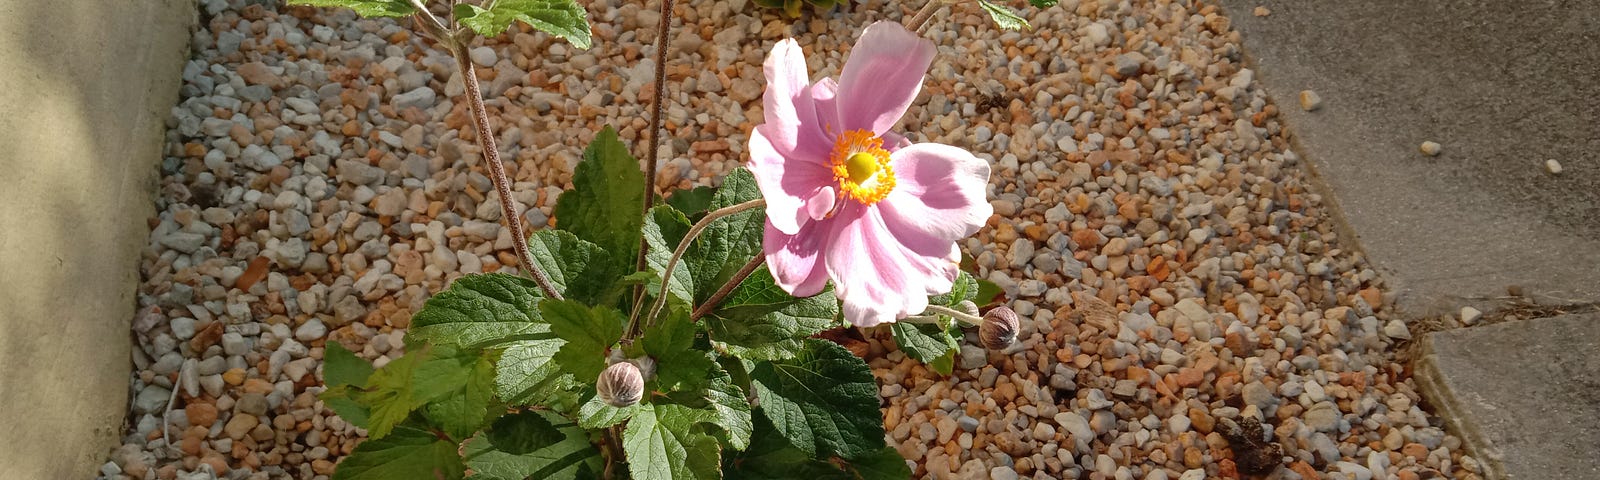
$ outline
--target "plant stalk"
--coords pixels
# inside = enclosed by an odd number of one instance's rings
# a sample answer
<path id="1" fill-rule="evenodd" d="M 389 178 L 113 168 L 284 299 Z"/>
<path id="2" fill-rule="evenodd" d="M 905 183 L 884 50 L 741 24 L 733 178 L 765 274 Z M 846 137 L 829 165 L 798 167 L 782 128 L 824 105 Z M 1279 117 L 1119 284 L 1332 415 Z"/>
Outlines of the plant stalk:
<path id="1" fill-rule="evenodd" d="M 644 317 L 646 321 L 641 323 L 650 323 L 657 317 L 664 306 L 669 295 L 669 286 L 675 267 L 687 249 L 693 242 L 710 224 L 719 219 L 754 208 L 760 208 L 766 205 L 765 199 L 759 198 L 745 202 L 717 209 L 708 213 L 698 222 L 692 226 L 679 243 L 663 271 L 662 276 L 662 289 L 649 313 Z M 636 318 L 630 320 L 627 338 L 632 338 L 637 335 L 641 322 Z"/>
<path id="2" fill-rule="evenodd" d="M 691 314 L 691 320 L 697 320 L 714 310 L 728 294 L 765 262 L 765 255 L 758 253 L 732 277 Z"/>
<path id="3" fill-rule="evenodd" d="M 657 158 L 661 141 L 661 125 L 660 120 L 663 113 L 666 83 L 665 63 L 670 44 L 670 29 L 673 16 L 673 0 L 661 0 L 655 62 L 656 74 L 651 105 L 652 110 L 647 129 L 650 137 L 647 153 L 643 159 L 645 176 L 643 185 L 645 189 L 643 203 L 644 211 L 648 212 L 653 207 L 656 182 Z M 641 236 L 635 271 L 644 271 L 647 266 L 648 243 Z M 639 305 L 645 299 L 645 287 L 641 285 L 635 288 L 634 304 Z"/>
<path id="4" fill-rule="evenodd" d="M 929 314 L 935 314 L 949 316 L 961 323 L 971 326 L 980 326 L 984 320 L 980 317 L 946 307 L 937 305 L 929 305 L 924 312 L 924 315 Z M 908 319 L 905 319 L 911 323 L 937 323 L 937 318 L 930 322 L 926 321 L 920 321 Z"/>
<path id="5" fill-rule="evenodd" d="M 474 121 L 478 142 L 498 195 L 504 221 L 509 230 L 522 270 L 531 276 L 548 298 L 559 299 L 564 298 L 532 259 L 529 251 L 526 234 L 521 224 L 520 207 L 512 194 L 509 181 L 494 138 L 482 98 L 478 79 L 464 43 L 450 37 L 440 40 L 447 45 L 463 77 L 465 92 Z"/>

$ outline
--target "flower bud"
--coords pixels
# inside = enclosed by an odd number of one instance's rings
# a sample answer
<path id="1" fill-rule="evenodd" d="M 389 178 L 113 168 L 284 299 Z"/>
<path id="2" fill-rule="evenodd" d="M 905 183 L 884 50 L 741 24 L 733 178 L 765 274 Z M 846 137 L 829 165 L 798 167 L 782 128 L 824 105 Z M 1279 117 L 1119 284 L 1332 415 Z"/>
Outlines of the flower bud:
<path id="1" fill-rule="evenodd" d="M 638 403 L 642 398 L 644 387 L 644 380 L 638 367 L 632 363 L 624 361 L 615 363 L 606 368 L 600 375 L 597 382 L 597 389 L 599 397 L 608 404 L 617 407 L 627 407 Z"/>
<path id="2" fill-rule="evenodd" d="M 1020 327 L 1018 318 L 1015 312 L 1007 307 L 1002 306 L 992 309 L 983 316 L 984 320 L 979 329 L 979 338 L 985 347 L 992 350 L 1001 350 L 1011 346 L 1015 341 Z"/>

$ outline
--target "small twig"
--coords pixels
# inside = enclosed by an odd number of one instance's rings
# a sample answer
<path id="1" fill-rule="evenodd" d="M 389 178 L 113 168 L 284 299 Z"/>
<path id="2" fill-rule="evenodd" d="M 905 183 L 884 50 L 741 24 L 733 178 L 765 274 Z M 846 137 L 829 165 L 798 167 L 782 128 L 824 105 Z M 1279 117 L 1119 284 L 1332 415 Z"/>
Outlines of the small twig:
<path id="1" fill-rule="evenodd" d="M 500 157 L 483 102 L 477 77 L 471 60 L 463 43 L 453 40 L 445 41 L 456 60 L 465 84 L 465 94 L 475 121 L 478 142 L 498 195 L 502 213 L 523 271 L 529 274 L 548 298 L 563 299 L 562 295 L 553 285 L 548 278 L 532 260 L 518 211 L 520 207 L 512 194 L 506 172 Z"/>
<path id="2" fill-rule="evenodd" d="M 658 316 L 664 306 L 669 295 L 668 291 L 673 272 L 677 264 L 687 249 L 704 229 L 718 219 L 755 208 L 765 207 L 766 203 L 764 199 L 759 198 L 751 201 L 725 207 L 709 212 L 700 221 L 693 225 L 680 241 L 672 256 L 664 268 L 662 274 L 662 289 L 648 315 L 644 317 L 648 323 Z M 631 318 L 629 324 L 628 333 L 624 338 L 632 338 L 637 335 L 640 323 L 637 318 Z"/>
<path id="3" fill-rule="evenodd" d="M 749 261 L 699 307 L 692 313 L 691 320 L 697 320 L 714 310 L 728 294 L 765 262 L 765 255 L 759 252 Z"/>
<path id="4" fill-rule="evenodd" d="M 946 0 L 928 0 L 925 4 L 915 15 L 915 16 L 905 23 L 906 29 L 912 32 L 918 32 L 935 13 L 940 8 L 946 4 Z"/>

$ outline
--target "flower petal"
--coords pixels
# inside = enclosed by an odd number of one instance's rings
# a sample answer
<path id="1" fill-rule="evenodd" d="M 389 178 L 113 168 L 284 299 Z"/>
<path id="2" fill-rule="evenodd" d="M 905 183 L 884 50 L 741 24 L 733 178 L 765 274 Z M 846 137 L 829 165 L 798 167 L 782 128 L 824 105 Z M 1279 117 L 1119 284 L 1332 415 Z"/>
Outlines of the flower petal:
<path id="1" fill-rule="evenodd" d="M 895 126 L 916 97 L 936 51 L 933 43 L 907 30 L 897 22 L 879 21 L 867 27 L 855 45 L 841 72 L 837 96 L 837 109 L 841 130 L 867 129 L 880 136 Z"/>
<path id="2" fill-rule="evenodd" d="M 814 112 L 817 120 L 817 124 L 821 126 L 825 134 L 830 142 L 835 141 L 842 125 L 839 120 L 837 105 L 837 95 L 838 85 L 834 78 L 826 77 L 811 85 L 809 93 L 814 103 Z"/>
<path id="3" fill-rule="evenodd" d="M 993 213 L 993 208 L 985 197 L 991 166 L 964 149 L 935 143 L 920 143 L 891 153 L 891 165 L 895 172 L 896 188 L 878 204 L 888 231 L 906 247 L 917 254 L 929 256 L 948 256 L 954 242 L 976 233 Z"/>
<path id="4" fill-rule="evenodd" d="M 779 152 L 772 143 L 768 134 L 773 124 L 764 124 L 752 130 L 749 141 L 749 159 L 747 166 L 754 176 L 763 198 L 767 201 L 765 209 L 768 221 L 780 231 L 791 235 L 798 232 L 802 224 L 810 220 L 805 208 L 808 199 L 816 195 L 819 190 L 831 185 L 833 179 L 832 172 L 822 164 L 812 162 L 794 161 Z"/>
<path id="5" fill-rule="evenodd" d="M 836 189 L 831 186 L 825 186 L 821 188 L 806 201 L 805 206 L 807 215 L 813 220 L 822 220 L 831 212 L 835 205 L 836 200 L 838 199 Z"/>
<path id="6" fill-rule="evenodd" d="M 769 221 L 764 228 L 763 247 L 768 267 L 778 285 L 795 297 L 805 297 L 817 294 L 825 287 L 828 278 L 825 262 L 819 261 L 822 257 L 820 248 L 824 243 L 827 224 L 812 222 L 807 224 L 795 235 L 786 234 L 780 231 Z"/>
<path id="7" fill-rule="evenodd" d="M 777 43 L 765 61 L 763 67 L 766 80 L 766 88 L 763 95 L 764 124 L 770 126 L 766 132 L 773 147 L 786 157 L 817 162 L 825 162 L 831 143 L 816 120 L 815 103 L 810 97 L 810 84 L 804 55 L 799 45 L 792 39 L 786 39 Z"/>
<path id="8" fill-rule="evenodd" d="M 878 208 L 848 202 L 828 221 L 835 229 L 828 241 L 826 256 L 829 276 L 835 284 L 838 297 L 843 301 L 846 319 L 858 326 L 872 326 L 926 311 L 928 292 L 941 285 L 946 292 L 957 272 L 957 264 L 949 258 L 921 255 L 906 248 L 888 232 Z"/>

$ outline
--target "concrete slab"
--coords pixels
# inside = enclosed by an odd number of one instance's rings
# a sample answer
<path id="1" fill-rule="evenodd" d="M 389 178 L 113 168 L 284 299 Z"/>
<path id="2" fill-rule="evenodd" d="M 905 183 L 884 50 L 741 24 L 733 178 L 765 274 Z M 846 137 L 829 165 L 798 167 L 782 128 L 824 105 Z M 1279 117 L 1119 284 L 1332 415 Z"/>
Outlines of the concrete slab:
<path id="1" fill-rule="evenodd" d="M 1600 442 L 1600 354 L 1600 314 L 1572 315 L 1437 332 L 1426 336 L 1416 371 L 1417 383 L 1477 459 L 1491 470 L 1489 478 L 1571 480 L 1600 478 L 1600 457 L 1595 454 Z"/>
<path id="2" fill-rule="evenodd" d="M 1600 80 L 1600 49 L 1582 47 L 1600 41 L 1600 2 L 1543 0 L 1508 2 L 1495 0 L 1429 1 L 1354 0 L 1331 2 L 1281 0 L 1219 0 L 1243 40 L 1260 79 L 1277 102 L 1303 156 L 1309 160 L 1366 254 L 1396 288 L 1399 307 L 1413 316 L 1449 312 L 1477 297 L 1501 296 L 1514 284 L 1540 303 L 1585 303 L 1600 300 Z M 1320 110 L 1307 113 L 1299 109 L 1298 92 L 1312 89 L 1324 100 Z M 1425 158 L 1418 150 L 1424 140 L 1442 143 L 1443 154 Z M 1544 169 L 1545 159 L 1558 159 L 1565 171 L 1554 176 Z M 1271 10 L 1267 17 L 1252 15 L 1258 5 Z"/>
<path id="3" fill-rule="evenodd" d="M 89 0 L 66 2 L 0 0 L 0 201 L 0 406 L 0 479 L 64 479 L 93 477 L 122 432 L 127 404 L 130 361 L 130 320 L 134 311 L 140 253 L 148 235 L 165 120 L 176 99 L 196 4 L 191 0 Z"/>

